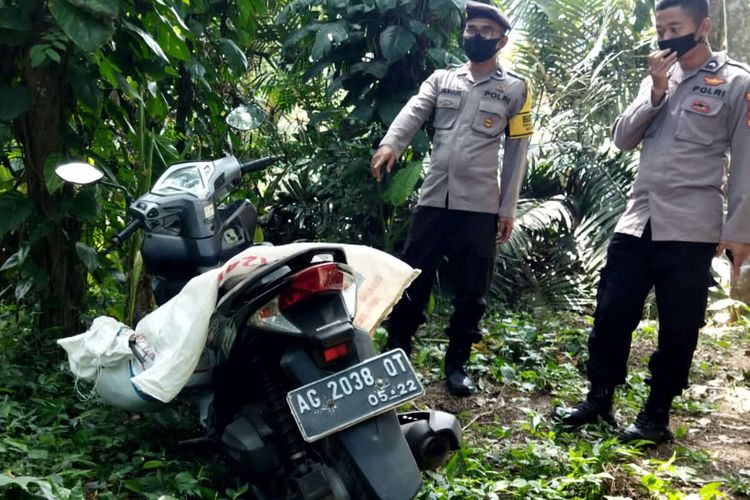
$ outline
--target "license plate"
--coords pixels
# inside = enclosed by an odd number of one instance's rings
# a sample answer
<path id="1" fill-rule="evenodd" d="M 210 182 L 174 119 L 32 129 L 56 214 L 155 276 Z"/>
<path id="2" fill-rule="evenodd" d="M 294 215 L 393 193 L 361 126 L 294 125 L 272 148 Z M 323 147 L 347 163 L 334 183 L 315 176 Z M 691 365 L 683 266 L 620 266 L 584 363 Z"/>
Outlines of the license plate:
<path id="1" fill-rule="evenodd" d="M 303 437 L 308 443 L 317 440 L 398 406 L 423 394 L 424 390 L 415 372 L 403 350 L 398 349 L 381 354 L 334 374 L 288 392 L 287 401 Z"/>

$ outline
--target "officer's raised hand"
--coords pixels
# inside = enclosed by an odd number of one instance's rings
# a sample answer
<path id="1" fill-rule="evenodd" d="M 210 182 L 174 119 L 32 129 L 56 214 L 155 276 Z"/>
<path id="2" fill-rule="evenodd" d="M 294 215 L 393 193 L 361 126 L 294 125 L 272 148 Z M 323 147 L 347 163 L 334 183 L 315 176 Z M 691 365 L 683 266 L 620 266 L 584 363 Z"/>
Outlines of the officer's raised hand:
<path id="1" fill-rule="evenodd" d="M 652 88 L 651 97 L 652 105 L 656 106 L 661 102 L 668 89 L 668 71 L 677 61 L 677 53 L 668 49 L 657 51 L 649 55 L 648 60 L 649 72 L 652 79 Z"/>
<path id="2" fill-rule="evenodd" d="M 383 145 L 377 149 L 377 150 L 373 155 L 371 161 L 371 171 L 377 182 L 381 182 L 382 178 L 382 167 L 385 166 L 386 171 L 390 173 L 397 157 L 395 151 L 390 145 Z"/>

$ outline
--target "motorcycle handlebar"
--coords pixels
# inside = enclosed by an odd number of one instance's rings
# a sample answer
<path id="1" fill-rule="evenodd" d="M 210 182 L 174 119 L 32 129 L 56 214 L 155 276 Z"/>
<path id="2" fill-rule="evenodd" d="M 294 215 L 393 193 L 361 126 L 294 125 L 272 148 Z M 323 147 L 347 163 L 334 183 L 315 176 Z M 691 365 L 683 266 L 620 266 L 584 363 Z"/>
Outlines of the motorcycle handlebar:
<path id="1" fill-rule="evenodd" d="M 270 156 L 258 159 L 241 165 L 241 173 L 244 174 L 254 171 L 260 170 L 274 163 L 278 160 L 278 156 Z"/>
<path id="2" fill-rule="evenodd" d="M 139 219 L 135 219 L 126 225 L 124 229 L 111 238 L 111 244 L 106 248 L 102 251 L 102 255 L 105 255 L 120 245 L 126 240 L 137 230 L 142 226 L 142 221 Z"/>

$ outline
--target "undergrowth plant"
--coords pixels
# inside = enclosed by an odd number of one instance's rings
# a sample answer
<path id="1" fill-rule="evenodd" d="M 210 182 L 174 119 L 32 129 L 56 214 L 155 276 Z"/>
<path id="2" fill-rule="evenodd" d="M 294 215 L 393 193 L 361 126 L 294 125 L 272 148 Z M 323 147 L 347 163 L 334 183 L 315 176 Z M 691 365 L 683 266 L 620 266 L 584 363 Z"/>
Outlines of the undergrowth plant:
<path id="1" fill-rule="evenodd" d="M 477 498 L 593 499 L 606 498 L 710 499 L 746 497 L 750 491 L 750 480 L 745 469 L 722 469 L 722 457 L 689 441 L 697 426 L 689 418 L 711 418 L 717 402 L 688 395 L 678 398 L 672 410 L 682 422 L 673 426 L 677 442 L 671 447 L 651 448 L 622 444 L 605 424 L 590 426 L 573 433 L 563 429 L 548 416 L 554 404 L 576 402 L 585 392 L 585 345 L 591 319 L 565 313 L 538 311 L 536 315 L 494 311 L 486 315 L 484 340 L 474 350 L 468 369 L 479 380 L 482 393 L 463 401 L 463 409 L 454 410 L 463 426 L 463 445 L 440 470 L 424 473 L 420 499 Z M 240 478 L 215 453 L 182 451 L 177 442 L 196 436 L 194 409 L 180 404 L 163 413 L 132 413 L 106 406 L 96 396 L 86 398 L 92 388 L 78 384 L 69 373 L 63 352 L 52 342 L 31 334 L 32 319 L 6 309 L 0 311 L 0 492 L 1 498 L 90 499 L 208 499 L 251 498 L 248 484 Z M 750 333 L 734 324 L 712 333 L 696 360 L 709 366 L 693 373 L 698 385 L 708 381 L 707 377 L 724 377 L 737 387 L 750 388 L 750 374 L 734 372 L 720 360 L 738 349 L 750 349 Z M 446 320 L 447 303 L 438 298 L 432 319 L 418 335 L 412 360 L 428 390 L 428 397 L 416 401 L 417 408 L 431 400 L 430 395 L 442 381 L 442 361 L 447 342 L 439 328 Z M 617 418 L 621 423 L 633 419 L 647 395 L 647 371 L 640 353 L 635 366 L 616 396 Z M 653 322 L 644 322 L 635 335 L 634 343 L 653 344 L 656 334 Z M 376 343 L 384 343 L 383 329 L 376 336 Z"/>

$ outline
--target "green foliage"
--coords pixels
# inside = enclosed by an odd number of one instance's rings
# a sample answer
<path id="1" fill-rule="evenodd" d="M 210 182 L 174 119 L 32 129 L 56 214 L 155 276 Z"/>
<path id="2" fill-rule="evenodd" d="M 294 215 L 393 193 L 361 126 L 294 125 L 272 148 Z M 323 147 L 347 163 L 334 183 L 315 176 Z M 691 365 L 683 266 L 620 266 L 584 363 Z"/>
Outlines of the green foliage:
<path id="1" fill-rule="evenodd" d="M 75 395 L 76 383 L 61 360 L 61 349 L 49 341 L 39 342 L 31 333 L 25 320 L 20 324 L 9 322 L 4 309 L 0 314 L 1 331 L 0 384 L 0 454 L 3 458 L 3 468 L 0 472 L 0 497 L 17 499 L 19 490 L 29 494 L 20 498 L 73 499 L 93 498 L 116 499 L 137 495 L 141 498 L 157 499 L 165 494 L 180 498 L 238 498 L 245 489 L 244 485 L 229 487 L 227 467 L 213 455 L 192 460 L 177 457 L 177 440 L 191 437 L 196 416 L 191 409 L 179 406 L 161 414 L 146 415 L 128 414 L 92 400 L 78 401 Z"/>
<path id="2" fill-rule="evenodd" d="M 469 371 L 481 381 L 482 392 L 464 401 L 473 409 L 458 414 L 463 426 L 464 444 L 440 470 L 424 473 L 419 499 L 468 498 L 532 498 L 557 499 L 617 497 L 699 498 L 708 499 L 747 495 L 749 483 L 740 471 L 721 470 L 721 455 L 691 446 L 681 446 L 690 438 L 684 431 L 673 448 L 652 450 L 619 443 L 607 427 L 591 426 L 573 434 L 561 429 L 546 415 L 560 400 L 572 403 L 582 395 L 582 359 L 590 318 L 546 312 L 538 316 L 491 312 L 486 319 L 487 333 L 470 361 Z M 0 496 L 11 498 L 192 498 L 211 499 L 240 498 L 249 489 L 243 480 L 235 478 L 221 458 L 213 452 L 186 454 L 177 447 L 178 440 L 192 437 L 197 416 L 188 406 L 176 405 L 168 413 L 136 414 L 105 406 L 97 398 L 79 400 L 75 389 L 85 394 L 91 387 L 75 384 L 57 345 L 32 334 L 29 316 L 16 317 L 6 308 L 0 308 L 0 453 L 4 464 L 0 476 Z M 418 338 L 412 360 L 426 385 L 443 378 L 434 363 L 443 356 L 444 344 L 435 332 Z M 641 373 L 635 372 L 615 398 L 619 419 L 630 420 L 635 416 L 648 390 Z M 720 358 L 739 348 L 750 348 L 748 331 L 726 329 L 721 342 L 710 343 L 704 356 Z M 636 332 L 635 343 L 655 342 L 653 328 L 647 322 Z M 438 305 L 439 322 L 447 319 L 442 303 Z M 438 400 L 438 404 L 453 406 L 456 399 Z M 522 375 L 528 372 L 539 373 L 538 379 Z M 683 415 L 696 409 L 680 409 Z"/>
<path id="3" fill-rule="evenodd" d="M 501 249 L 493 291 L 497 297 L 514 305 L 530 309 L 541 306 L 576 309 L 590 308 L 598 271 L 603 263 L 607 242 L 625 205 L 627 191 L 634 178 L 637 158 L 614 151 L 609 139 L 610 129 L 615 117 L 629 101 L 639 80 L 644 74 L 645 54 L 649 51 L 644 42 L 650 34 L 649 2 L 615 2 L 570 0 L 563 2 L 528 2 L 511 0 L 505 3 L 511 19 L 515 20 L 513 61 L 515 70 L 527 78 L 533 88 L 535 133 L 532 143 L 529 168 L 522 191 L 516 228 L 511 242 Z"/>
<path id="4" fill-rule="evenodd" d="M 597 272 L 603 263 L 607 241 L 625 205 L 627 191 L 634 177 L 637 158 L 613 151 L 608 134 L 615 116 L 629 100 L 644 70 L 645 41 L 650 33 L 650 3 L 643 1 L 613 2 L 572 0 L 563 2 L 507 1 L 504 6 L 515 25 L 504 64 L 527 78 L 533 90 L 535 133 L 512 241 L 500 248 L 492 290 L 496 298 L 520 308 L 555 307 L 579 310 L 591 307 Z M 372 180 L 367 167 L 370 153 L 399 110 L 433 69 L 464 60 L 458 48 L 461 2 L 392 1 L 382 2 L 299 1 L 291 1 L 278 17 L 285 62 L 294 85 L 280 84 L 311 119 L 293 136 L 310 162 L 292 174 L 297 178 L 281 185 L 283 205 L 269 221 L 273 233 L 278 227 L 291 239 L 342 239 L 376 245 L 397 252 L 406 234 L 409 213 L 420 185 L 415 164 L 423 162 L 429 150 L 430 123 L 420 130 L 392 176 L 386 176 L 383 189 L 369 190 Z M 355 231 L 343 232 L 331 220 L 338 219 Z M 340 160 L 351 164 L 346 176 L 340 176 Z"/>
<path id="5" fill-rule="evenodd" d="M 276 4 L 256 1 L 217 2 L 168 0 L 156 2 L 104 0 L 89 1 L 57 0 L 48 2 L 11 0 L 2 3 L 0 30 L 0 154 L 3 174 L 11 175 L 0 186 L 0 204 L 13 203 L 12 215 L 0 225 L 0 256 L 14 255 L 22 243 L 32 246 L 28 263 L 33 269 L 30 302 L 45 303 L 45 315 L 52 304 L 44 295 L 66 296 L 68 310 L 83 310 L 81 287 L 70 284 L 81 280 L 85 269 L 93 270 L 91 257 L 78 246 L 97 248 L 124 224 L 122 199 L 118 193 L 84 190 L 79 196 L 54 177 L 53 168 L 68 159 L 93 160 L 133 193 L 143 193 L 150 185 L 152 176 L 160 174 L 168 164 L 181 158 L 221 157 L 226 146 L 224 116 L 227 110 L 246 97 L 244 75 L 262 69 L 262 45 L 253 38 L 264 21 L 263 12 Z M 124 262 L 134 262 L 133 251 L 122 252 Z M 36 133 L 46 134 L 45 141 L 35 137 Z M 76 330 L 72 321 L 63 326 Z M 44 91 L 45 85 L 60 91 Z M 80 225 L 91 224 L 83 233 Z M 132 264 L 122 265 L 128 272 Z"/>
<path id="6" fill-rule="evenodd" d="M 32 212 L 33 208 L 31 202 L 22 194 L 17 191 L 5 191 L 0 194 L 0 209 L 4 215 L 0 223 L 0 236 L 17 229 L 22 225 Z"/>
<path id="7" fill-rule="evenodd" d="M 291 110 L 294 103 L 310 117 L 298 127 L 292 137 L 305 161 L 292 171 L 289 179 L 281 183 L 278 203 L 268 220 L 269 233 L 283 235 L 283 240 L 302 238 L 357 242 L 373 245 L 392 251 L 402 242 L 420 178 L 422 161 L 429 148 L 427 134 L 420 130 L 402 165 L 397 165 L 393 176 L 387 177 L 383 186 L 376 187 L 369 170 L 370 156 L 384 130 L 425 78 L 436 68 L 457 60 L 456 41 L 459 36 L 461 2 L 409 1 L 362 1 L 352 2 L 300 0 L 289 2 L 276 19 L 283 48 L 282 61 L 288 72 L 275 75 L 274 87 L 282 89 L 275 97 L 281 107 Z"/>
<path id="8" fill-rule="evenodd" d="M 548 416 L 553 407 L 563 401 L 573 404 L 583 396 L 583 362 L 590 318 L 583 319 L 567 314 L 541 313 L 537 316 L 491 313 L 483 322 L 488 329 L 481 344 L 472 355 L 468 368 L 483 389 L 477 397 L 476 409 L 463 417 L 465 445 L 441 470 L 428 474 L 418 499 L 465 498 L 533 498 L 556 499 L 581 498 L 718 498 L 746 494 L 747 480 L 721 469 L 721 456 L 716 452 L 678 445 L 665 459 L 663 448 L 655 450 L 620 443 L 607 426 L 590 426 L 574 433 L 567 432 Z M 636 369 L 616 397 L 618 420 L 631 421 L 640 408 L 648 392 L 642 371 Z M 418 337 L 412 360 L 428 383 L 433 381 L 433 361 L 438 326 L 430 324 L 426 335 Z M 744 331 L 735 336 L 729 329 L 726 333 L 734 347 L 714 345 L 706 356 L 719 359 L 739 345 L 749 346 L 750 338 Z M 634 342 L 655 343 L 653 328 L 648 322 L 635 335 Z M 677 429 L 678 441 L 688 441 L 687 431 Z M 441 313 L 437 323 L 446 321 L 446 314 Z M 437 372 L 435 379 L 442 380 L 442 373 Z M 537 374 L 524 379 L 523 373 Z M 695 408 L 686 411 L 703 411 Z"/>
<path id="9" fill-rule="evenodd" d="M 99 0 L 87 2 L 78 2 L 67 0 L 49 0 L 49 6 L 50 12 L 69 39 L 85 52 L 93 52 L 100 48 L 113 34 L 115 30 L 114 23 L 118 15 L 118 0 Z"/>
<path id="10" fill-rule="evenodd" d="M 0 85 L 0 121 L 8 122 L 19 116 L 29 108 L 31 99 L 27 88 L 19 86 Z"/>

